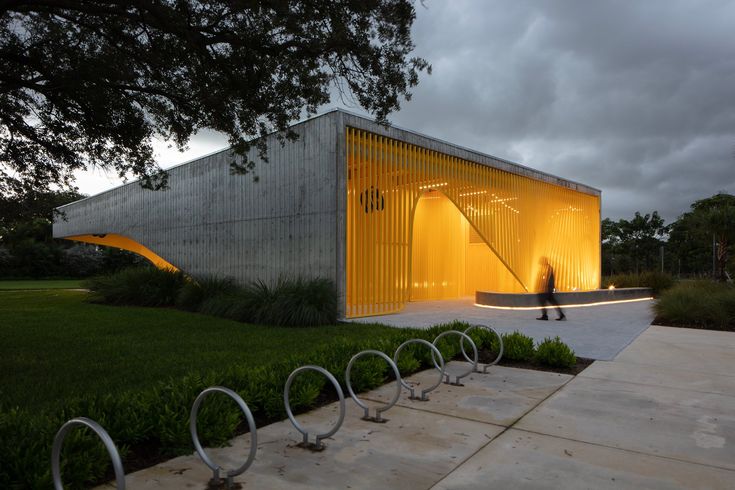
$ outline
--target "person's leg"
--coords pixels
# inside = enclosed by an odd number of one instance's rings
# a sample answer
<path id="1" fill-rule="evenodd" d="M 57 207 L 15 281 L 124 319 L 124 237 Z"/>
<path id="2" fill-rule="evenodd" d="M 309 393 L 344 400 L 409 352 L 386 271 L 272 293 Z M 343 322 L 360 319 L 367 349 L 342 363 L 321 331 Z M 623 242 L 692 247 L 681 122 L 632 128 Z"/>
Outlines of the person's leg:
<path id="1" fill-rule="evenodd" d="M 560 307 L 560 306 L 553 293 L 549 293 L 549 299 L 550 303 L 554 305 L 558 316 L 556 320 L 564 320 L 566 319 L 565 315 Z"/>
<path id="2" fill-rule="evenodd" d="M 536 319 L 538 320 L 548 320 L 548 317 L 547 312 L 545 307 L 548 298 L 546 293 L 542 293 L 538 294 L 538 300 L 539 304 L 541 307 L 541 316 Z"/>

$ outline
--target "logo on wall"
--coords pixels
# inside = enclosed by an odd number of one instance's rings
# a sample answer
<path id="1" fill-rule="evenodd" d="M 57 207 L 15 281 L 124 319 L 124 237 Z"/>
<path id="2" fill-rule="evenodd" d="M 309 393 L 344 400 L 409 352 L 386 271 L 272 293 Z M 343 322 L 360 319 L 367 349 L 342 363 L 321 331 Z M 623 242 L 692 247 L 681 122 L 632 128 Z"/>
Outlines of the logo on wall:
<path id="1" fill-rule="evenodd" d="M 366 213 L 378 211 L 383 211 L 385 207 L 385 198 L 381 194 L 378 188 L 371 186 L 369 190 L 367 189 L 360 194 L 360 203 Z"/>

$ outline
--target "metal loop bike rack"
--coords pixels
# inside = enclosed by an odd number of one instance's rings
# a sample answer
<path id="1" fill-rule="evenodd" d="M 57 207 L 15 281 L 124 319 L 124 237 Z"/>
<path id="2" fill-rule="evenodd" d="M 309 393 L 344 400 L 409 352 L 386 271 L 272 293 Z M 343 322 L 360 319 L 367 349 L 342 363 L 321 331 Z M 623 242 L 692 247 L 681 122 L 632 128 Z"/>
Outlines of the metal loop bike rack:
<path id="1" fill-rule="evenodd" d="M 401 385 L 410 391 L 410 398 L 415 400 L 428 401 L 426 395 L 440 385 L 444 377 L 445 367 L 445 363 L 443 357 L 438 349 L 431 343 L 422 339 L 409 339 L 398 347 L 394 355 L 393 361 L 397 367 L 400 352 L 406 346 L 413 343 L 418 343 L 428 347 L 432 350 L 432 359 L 436 359 L 433 356 L 438 355 L 442 367 L 436 366 L 436 361 L 434 361 L 436 367 L 439 371 L 439 377 L 437 382 L 428 388 L 422 390 L 420 398 L 416 398 L 414 388 L 404 381 L 402 377 L 399 378 Z"/>
<path id="2" fill-rule="evenodd" d="M 476 324 L 477 325 L 472 325 L 467 328 L 463 333 L 468 334 L 472 329 L 479 328 L 483 328 L 488 330 L 497 336 L 499 345 L 499 352 L 497 356 L 491 363 L 485 364 L 482 366 L 482 370 L 479 369 L 479 366 L 475 368 L 475 372 L 480 373 L 486 374 L 488 368 L 492 366 L 497 364 L 502 358 L 504 351 L 504 347 L 503 340 L 500 334 L 494 329 L 488 325 L 484 325 Z M 464 344 L 463 346 L 464 339 L 462 338 L 460 345 L 462 353 L 467 361 L 471 362 L 470 358 L 469 358 L 464 349 Z"/>
<path id="3" fill-rule="evenodd" d="M 74 426 L 79 425 L 90 428 L 101 439 L 107 450 L 112 461 L 118 490 L 125 490 L 125 476 L 120 457 L 117 449 L 113 441 L 107 432 L 96 422 L 88 418 L 83 417 L 79 417 L 68 420 L 58 431 L 54 439 L 52 449 L 52 474 L 54 490 L 63 490 L 63 485 L 61 480 L 60 461 L 61 450 L 64 439 L 68 433 Z"/>
<path id="4" fill-rule="evenodd" d="M 198 395 L 193 404 L 190 417 L 190 431 L 193 443 L 198 454 L 202 460 L 213 472 L 211 483 L 215 485 L 220 485 L 220 471 L 224 469 L 211 460 L 204 450 L 199 441 L 197 429 L 197 418 L 200 407 L 204 399 L 209 395 L 216 392 L 224 393 L 234 400 L 243 412 L 247 420 L 250 433 L 250 450 L 247 460 L 238 468 L 227 471 L 225 480 L 227 490 L 233 487 L 233 478 L 241 474 L 247 470 L 254 460 L 257 450 L 257 429 L 251 412 L 248 406 L 238 394 L 232 390 L 221 386 L 213 386 L 204 390 Z"/>
<path id="5" fill-rule="evenodd" d="M 448 335 L 460 335 L 460 347 L 463 353 L 462 343 L 465 339 L 469 341 L 474 353 L 474 359 L 470 360 L 465 353 L 465 358 L 472 363 L 469 370 L 462 374 L 455 376 L 455 383 L 450 383 L 451 375 L 448 373 L 445 374 L 446 378 L 445 383 L 457 385 L 461 385 L 460 379 L 472 373 L 477 369 L 478 357 L 478 351 L 475 343 L 467 334 L 456 330 L 448 330 L 438 335 L 433 341 L 433 345 L 436 346 L 439 340 Z M 436 363 L 437 362 L 432 351 L 432 360 L 434 363 L 435 367 L 440 368 Z"/>
<path id="6" fill-rule="evenodd" d="M 400 397 L 401 387 L 401 378 L 400 373 L 395 363 L 385 353 L 375 350 L 366 350 L 360 352 L 351 358 L 346 369 L 345 375 L 346 385 L 351 398 L 357 403 L 357 405 L 364 409 L 364 415 L 363 419 L 381 423 L 387 421 L 381 418 L 381 414 L 394 406 Z M 396 377 L 396 392 L 392 400 L 385 406 L 377 408 L 375 417 L 369 417 L 369 407 L 360 400 L 354 392 L 351 383 L 350 373 L 353 366 L 357 359 L 367 355 L 375 355 L 383 358 L 393 370 Z"/>
<path id="7" fill-rule="evenodd" d="M 288 417 L 296 429 L 303 434 L 303 445 L 308 447 L 308 431 L 301 426 L 296 420 L 292 412 L 289 400 L 289 393 L 292 383 L 298 373 L 309 370 L 318 372 L 324 375 L 333 385 L 338 393 L 340 404 L 340 413 L 338 421 L 330 431 L 320 434 L 315 435 L 316 441 L 313 448 L 317 450 L 324 449 L 320 441 L 331 436 L 336 433 L 343 423 L 346 409 L 344 395 L 339 383 L 332 374 L 322 367 L 313 365 L 305 365 L 294 370 L 288 378 L 285 385 L 283 398 Z"/>

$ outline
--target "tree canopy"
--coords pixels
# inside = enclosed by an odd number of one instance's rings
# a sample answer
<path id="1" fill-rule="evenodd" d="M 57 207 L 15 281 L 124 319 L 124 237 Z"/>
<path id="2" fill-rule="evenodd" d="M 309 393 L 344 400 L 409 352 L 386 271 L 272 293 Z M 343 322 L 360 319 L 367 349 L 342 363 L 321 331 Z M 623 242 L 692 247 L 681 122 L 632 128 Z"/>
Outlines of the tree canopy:
<path id="1" fill-rule="evenodd" d="M 86 196 L 73 191 L 55 191 L 37 192 L 33 191 L 19 196 L 0 196 L 0 278 L 84 277 L 95 274 L 111 272 L 133 265 L 142 263 L 146 260 L 126 251 L 106 247 L 101 249 L 92 245 L 76 243 L 64 240 L 55 240 L 52 236 L 52 217 L 60 215 L 54 210 L 59 206 L 75 201 Z"/>
<path id="2" fill-rule="evenodd" d="M 730 247 L 735 241 L 735 196 L 721 192 L 714 196 L 696 201 L 691 206 L 691 210 L 683 214 L 672 226 L 670 243 L 679 250 L 686 261 L 694 263 L 702 269 L 706 268 L 714 253 L 715 275 L 720 279 L 725 279 L 726 267 L 730 258 Z M 711 248 L 714 242 L 714 250 Z"/>
<path id="3" fill-rule="evenodd" d="M 603 266 L 609 266 L 611 271 L 633 271 L 637 273 L 643 270 L 655 270 L 659 249 L 668 232 L 668 228 L 664 223 L 664 219 L 660 217 L 657 211 L 643 215 L 637 211 L 632 220 L 621 219 L 615 222 L 606 217 L 602 222 L 602 229 L 603 253 L 608 259 L 607 264 L 603 258 Z M 617 265 L 610 264 L 610 259 L 617 260 Z"/>
<path id="4" fill-rule="evenodd" d="M 330 87 L 336 87 L 382 121 L 407 98 L 421 71 L 431 69 L 424 59 L 409 56 L 414 46 L 409 33 L 416 14 L 412 0 L 254 0 L 233 2 L 222 0 L 147 0 L 126 2 L 94 0 L 0 0 L 0 193 L 19 192 L 69 185 L 74 170 L 97 166 L 142 179 L 144 185 L 154 188 L 162 186 L 161 174 L 154 161 L 151 140 L 155 136 L 170 140 L 181 149 L 195 132 L 205 127 L 226 134 L 236 154 L 245 155 L 253 138 L 276 130 L 286 137 L 288 124 L 329 101 Z M 233 163 L 235 171 L 248 171 L 253 162 Z"/>
<path id="5" fill-rule="evenodd" d="M 723 280 L 727 279 L 727 273 L 732 274 L 735 263 L 731 249 L 735 239 L 735 196 L 722 192 L 711 197 L 698 200 L 691 204 L 690 211 L 684 213 L 668 226 L 656 211 L 643 215 L 637 211 L 632 220 L 621 219 L 615 222 L 608 218 L 602 220 L 602 262 L 603 274 L 625 273 L 658 270 L 661 266 L 661 252 L 664 251 L 664 269 L 676 275 L 710 276 Z"/>

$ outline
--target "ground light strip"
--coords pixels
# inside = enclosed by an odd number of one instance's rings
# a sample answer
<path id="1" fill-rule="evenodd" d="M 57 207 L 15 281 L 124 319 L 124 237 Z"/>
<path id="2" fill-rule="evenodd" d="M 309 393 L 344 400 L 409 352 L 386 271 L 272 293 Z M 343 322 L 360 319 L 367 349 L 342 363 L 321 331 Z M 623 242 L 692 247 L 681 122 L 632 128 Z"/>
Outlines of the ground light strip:
<path id="1" fill-rule="evenodd" d="M 558 306 L 566 308 L 581 308 L 585 307 L 615 304 L 627 303 L 645 301 L 653 300 L 653 297 L 648 297 L 646 298 L 624 300 L 608 301 L 601 302 L 582 304 L 572 304 L 570 305 L 562 304 Z M 484 308 L 506 310 L 537 310 L 542 308 L 541 306 L 525 307 L 516 307 L 496 306 L 474 303 L 474 306 Z"/>

